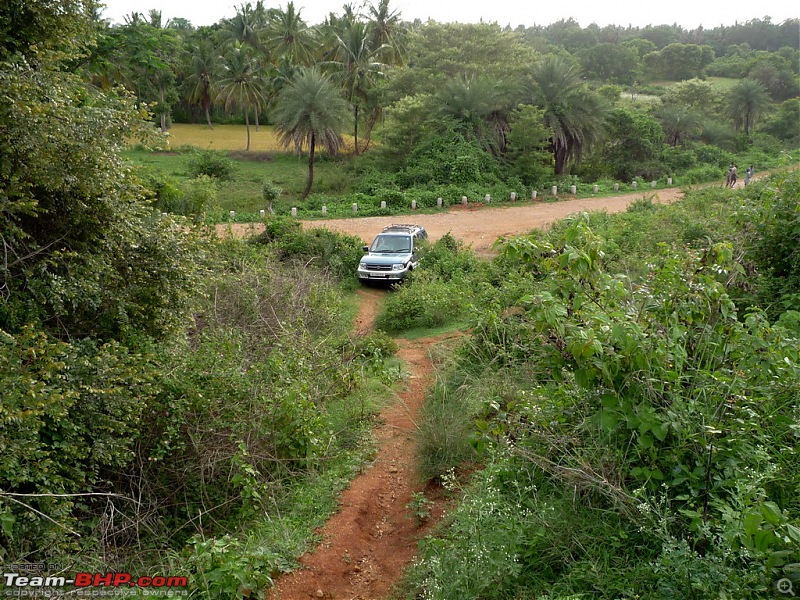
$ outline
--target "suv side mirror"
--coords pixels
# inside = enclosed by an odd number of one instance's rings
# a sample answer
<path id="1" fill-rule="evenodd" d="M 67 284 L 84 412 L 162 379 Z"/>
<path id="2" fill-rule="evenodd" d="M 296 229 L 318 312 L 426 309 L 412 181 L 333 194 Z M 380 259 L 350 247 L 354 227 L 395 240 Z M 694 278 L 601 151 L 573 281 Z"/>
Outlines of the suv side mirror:
<path id="1" fill-rule="evenodd" d="M 365 246 L 362 246 L 362 251 L 364 252 L 368 252 L 369 248 L 367 245 L 363 245 Z"/>

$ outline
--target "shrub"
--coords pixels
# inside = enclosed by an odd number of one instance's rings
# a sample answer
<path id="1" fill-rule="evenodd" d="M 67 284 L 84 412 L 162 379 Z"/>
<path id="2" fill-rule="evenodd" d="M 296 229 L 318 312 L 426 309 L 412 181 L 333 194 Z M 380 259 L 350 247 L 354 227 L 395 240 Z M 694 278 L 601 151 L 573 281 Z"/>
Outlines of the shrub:
<path id="1" fill-rule="evenodd" d="M 420 327 L 437 327 L 457 319 L 464 314 L 464 286 L 455 281 L 448 283 L 443 282 L 433 274 L 420 269 L 414 272 L 411 284 L 403 285 L 385 301 L 376 320 L 376 327 L 388 332 L 397 332 Z"/>
<path id="2" fill-rule="evenodd" d="M 307 265 L 311 265 L 329 272 L 341 281 L 355 282 L 357 267 L 363 253 L 361 240 L 355 236 L 346 235 L 321 228 L 303 230 L 300 222 L 295 219 L 280 216 L 268 218 L 265 222 L 265 231 L 253 239 L 253 243 L 270 245 L 282 259 L 300 261 Z"/>
<path id="3" fill-rule="evenodd" d="M 194 153 L 190 159 L 188 165 L 189 172 L 192 177 L 197 177 L 201 175 L 205 175 L 223 181 L 228 181 L 234 178 L 235 171 L 234 162 L 222 153 L 209 150 L 205 150 Z"/>

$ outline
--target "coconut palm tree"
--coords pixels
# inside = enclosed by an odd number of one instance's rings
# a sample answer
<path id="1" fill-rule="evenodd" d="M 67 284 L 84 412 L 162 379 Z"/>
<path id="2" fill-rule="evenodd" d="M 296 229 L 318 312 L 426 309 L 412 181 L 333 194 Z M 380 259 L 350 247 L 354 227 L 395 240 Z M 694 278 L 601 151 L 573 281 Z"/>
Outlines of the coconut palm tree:
<path id="1" fill-rule="evenodd" d="M 213 101 L 212 84 L 215 74 L 218 69 L 218 54 L 210 40 L 200 40 L 194 47 L 190 53 L 187 68 L 188 75 L 183 83 L 188 102 L 200 106 L 205 115 L 208 126 L 212 127 L 210 115 L 210 109 Z"/>
<path id="2" fill-rule="evenodd" d="M 290 1 L 285 10 L 277 9 L 271 9 L 268 13 L 267 26 L 262 32 L 261 38 L 263 43 L 269 50 L 274 60 L 286 59 L 293 64 L 302 65 L 310 65 L 313 61 L 314 51 L 317 45 L 313 35 L 313 30 L 309 28 L 300 15 L 301 11 L 295 9 L 294 3 Z"/>
<path id="3" fill-rule="evenodd" d="M 261 49 L 260 32 L 266 25 L 266 17 L 267 13 L 264 7 L 262 0 L 258 0 L 255 7 L 249 2 L 237 7 L 236 15 L 232 18 L 227 20 L 223 32 L 224 37 L 234 43 L 245 44 L 255 49 Z"/>
<path id="4" fill-rule="evenodd" d="M 315 153 L 317 145 L 321 145 L 331 154 L 337 153 L 341 147 L 343 142 L 340 132 L 345 126 L 349 110 L 347 102 L 341 95 L 338 87 L 327 77 L 314 68 L 301 70 L 291 82 L 283 88 L 277 99 L 273 119 L 274 124 L 279 135 L 279 142 L 285 147 L 293 146 L 298 155 L 308 145 L 308 179 L 302 196 L 303 200 L 309 195 L 313 182 Z"/>
<path id="5" fill-rule="evenodd" d="M 250 49 L 237 44 L 228 51 L 223 58 L 221 70 L 215 89 L 215 100 L 224 107 L 227 113 L 235 108 L 241 108 L 244 112 L 247 136 L 246 150 L 250 150 L 250 122 L 249 117 L 251 109 L 258 111 L 263 105 L 263 97 L 264 83 L 259 64 L 252 54 Z"/>
<path id="6" fill-rule="evenodd" d="M 381 48 L 380 58 L 384 63 L 392 65 L 403 65 L 407 55 L 407 38 L 408 32 L 402 23 L 399 11 L 392 11 L 389 7 L 389 0 L 380 0 L 377 8 L 371 5 L 369 9 L 369 21 L 368 26 L 371 48 Z"/>
<path id="7" fill-rule="evenodd" d="M 544 123 L 552 131 L 551 148 L 554 158 L 556 175 L 566 174 L 569 164 L 579 164 L 584 151 L 600 141 L 605 117 L 607 110 L 602 97 L 590 91 L 581 78 L 580 69 L 574 64 L 554 55 L 549 55 L 533 68 L 532 75 L 535 86 L 533 91 L 534 103 L 544 110 Z"/>
<path id="8" fill-rule="evenodd" d="M 746 78 L 741 80 L 730 89 L 729 96 L 729 112 L 734 121 L 734 127 L 738 130 L 743 130 L 745 135 L 749 136 L 758 117 L 763 116 L 770 104 L 770 97 L 766 88 L 759 82 L 753 79 Z"/>
<path id="9" fill-rule="evenodd" d="M 383 77 L 386 65 L 378 60 L 384 47 L 373 48 L 370 43 L 370 38 L 367 24 L 360 21 L 347 22 L 343 29 L 335 34 L 336 46 L 332 59 L 323 63 L 327 66 L 333 68 L 336 80 L 342 85 L 347 99 L 353 107 L 354 133 L 355 155 L 359 153 L 358 131 L 360 107 L 368 101 L 368 94 L 379 78 Z"/>

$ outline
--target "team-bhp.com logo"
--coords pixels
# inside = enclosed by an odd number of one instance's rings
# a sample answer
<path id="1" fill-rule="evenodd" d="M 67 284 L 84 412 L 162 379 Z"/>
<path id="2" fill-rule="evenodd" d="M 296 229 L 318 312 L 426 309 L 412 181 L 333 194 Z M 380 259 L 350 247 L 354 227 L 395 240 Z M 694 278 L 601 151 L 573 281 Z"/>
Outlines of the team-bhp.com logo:
<path id="1" fill-rule="evenodd" d="M 57 575 L 44 576 L 25 572 L 20 568 L 16 572 L 8 571 L 2 574 L 4 588 L 1 595 L 5 597 L 52 597 L 64 595 L 98 597 L 129 596 L 134 595 L 164 597 L 187 596 L 187 577 L 167 576 L 147 576 L 135 577 L 129 572 L 101 573 L 78 572 L 72 577 Z"/>

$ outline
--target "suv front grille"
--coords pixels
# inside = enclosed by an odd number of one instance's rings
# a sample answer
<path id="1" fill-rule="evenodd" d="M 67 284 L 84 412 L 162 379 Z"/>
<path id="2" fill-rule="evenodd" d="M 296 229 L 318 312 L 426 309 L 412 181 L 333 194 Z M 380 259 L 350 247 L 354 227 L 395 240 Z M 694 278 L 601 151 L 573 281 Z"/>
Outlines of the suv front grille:
<path id="1" fill-rule="evenodd" d="M 392 265 L 388 265 L 370 264 L 368 262 L 365 266 L 367 270 L 374 271 L 392 271 Z"/>

